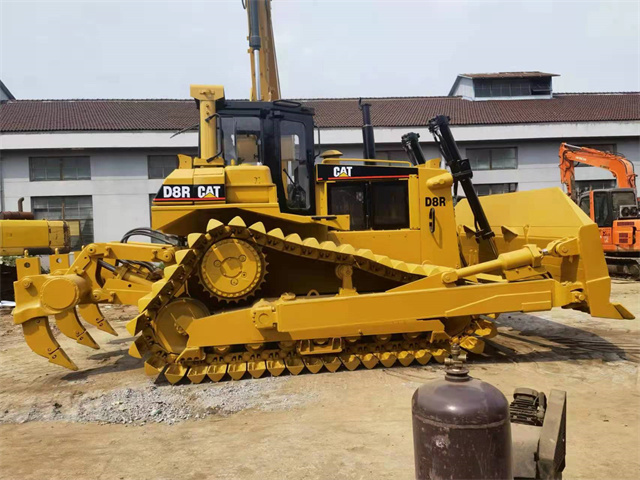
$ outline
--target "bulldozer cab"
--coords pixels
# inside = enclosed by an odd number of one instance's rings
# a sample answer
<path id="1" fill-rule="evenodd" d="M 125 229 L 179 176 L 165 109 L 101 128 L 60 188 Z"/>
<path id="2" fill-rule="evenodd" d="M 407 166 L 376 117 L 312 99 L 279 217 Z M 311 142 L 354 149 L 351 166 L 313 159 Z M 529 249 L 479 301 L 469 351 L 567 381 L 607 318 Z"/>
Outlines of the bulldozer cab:
<path id="1" fill-rule="evenodd" d="M 274 102 L 223 101 L 217 105 L 218 127 L 218 143 L 225 166 L 250 165 L 263 165 L 269 167 L 273 182 L 276 186 L 280 212 L 300 215 L 321 216 L 350 215 L 350 230 L 395 230 L 409 227 L 409 176 L 418 172 L 408 161 L 395 161 L 368 159 L 345 159 L 335 155 L 330 155 L 315 164 L 313 128 L 313 109 L 304 107 L 298 102 L 279 100 Z"/>
<path id="2" fill-rule="evenodd" d="M 282 212 L 303 215 L 313 215 L 315 211 L 313 171 L 314 157 L 313 126 L 313 110 L 303 107 L 300 103 L 287 101 L 265 102 L 225 101 L 218 112 L 219 122 L 218 135 L 221 152 L 225 165 L 240 165 L 245 164 L 264 165 L 269 167 L 273 181 L 276 186 L 279 205 Z"/>

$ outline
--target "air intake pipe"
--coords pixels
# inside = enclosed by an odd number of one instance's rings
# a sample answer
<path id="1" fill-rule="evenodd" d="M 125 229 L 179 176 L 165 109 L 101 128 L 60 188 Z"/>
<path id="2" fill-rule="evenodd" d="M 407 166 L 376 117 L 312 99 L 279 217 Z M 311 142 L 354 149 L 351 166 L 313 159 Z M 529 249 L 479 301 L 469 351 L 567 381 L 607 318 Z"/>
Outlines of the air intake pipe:
<path id="1" fill-rule="evenodd" d="M 359 99 L 359 107 L 362 112 L 363 120 L 363 125 L 362 130 L 363 134 L 364 158 L 367 159 L 375 159 L 376 155 L 374 133 L 373 127 L 371 123 L 370 109 L 371 103 L 362 103 L 362 99 Z"/>

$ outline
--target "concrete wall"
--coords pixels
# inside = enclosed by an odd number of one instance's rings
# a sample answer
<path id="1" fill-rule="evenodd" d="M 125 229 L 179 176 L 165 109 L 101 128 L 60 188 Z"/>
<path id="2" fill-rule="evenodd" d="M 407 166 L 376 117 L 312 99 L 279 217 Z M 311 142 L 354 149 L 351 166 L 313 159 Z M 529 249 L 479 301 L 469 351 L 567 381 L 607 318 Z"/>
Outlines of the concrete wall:
<path id="1" fill-rule="evenodd" d="M 150 226 L 149 194 L 155 194 L 161 186 L 162 179 L 148 179 L 148 164 L 147 155 L 157 153 L 175 153 L 171 151 L 151 151 L 82 151 L 81 155 L 89 155 L 91 164 L 91 180 L 65 181 L 45 181 L 31 182 L 29 175 L 29 157 L 34 154 L 42 156 L 53 152 L 2 151 L 3 204 L 4 210 L 17 210 L 17 200 L 21 197 L 25 197 L 25 210 L 31 209 L 31 197 L 48 196 L 69 196 L 92 195 L 94 226 L 94 240 L 99 241 L 115 240 L 134 227 Z"/>

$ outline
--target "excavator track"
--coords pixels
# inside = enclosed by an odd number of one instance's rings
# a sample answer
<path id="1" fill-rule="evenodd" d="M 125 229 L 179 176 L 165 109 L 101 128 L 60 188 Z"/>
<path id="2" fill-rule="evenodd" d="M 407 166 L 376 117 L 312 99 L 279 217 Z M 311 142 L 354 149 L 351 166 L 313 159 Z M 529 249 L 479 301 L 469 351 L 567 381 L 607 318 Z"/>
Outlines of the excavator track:
<path id="1" fill-rule="evenodd" d="M 150 375 L 163 375 L 173 384 L 185 378 L 197 384 L 207 377 L 214 382 L 229 378 L 236 380 L 246 377 L 258 378 L 268 373 L 276 377 L 285 372 L 295 375 L 303 372 L 318 373 L 324 370 L 333 372 L 342 367 L 351 370 L 358 368 L 390 367 L 397 364 L 407 366 L 415 362 L 424 365 L 432 358 L 441 363 L 449 356 L 450 345 L 455 342 L 470 352 L 481 353 L 485 345 L 480 337 L 492 337 L 497 331 L 490 320 L 467 316 L 451 319 L 437 331 L 354 337 L 341 337 L 236 345 L 212 345 L 207 348 L 186 348 L 186 332 L 176 324 L 171 325 L 171 318 L 186 308 L 193 319 L 207 315 L 206 307 L 197 300 L 179 296 L 187 291 L 189 279 L 196 275 L 202 278 L 202 263 L 214 246 L 227 244 L 232 241 L 242 243 L 245 250 L 250 248 L 257 259 L 256 252 L 278 251 L 296 257 L 303 257 L 335 265 L 338 275 L 341 268 L 359 269 L 402 284 L 425 277 L 436 271 L 437 267 L 413 264 L 395 260 L 346 244 L 337 245 L 330 241 L 320 242 L 314 238 L 301 239 L 297 233 L 285 236 L 279 228 L 267 232 L 261 221 L 249 226 L 238 216 L 226 225 L 216 220 L 210 220 L 205 233 L 194 233 L 188 236 L 188 248 L 176 252 L 176 264 L 164 269 L 164 278 L 154 283 L 151 292 L 139 300 L 140 314 L 126 326 L 132 335 L 141 334 L 131 346 L 130 354 L 139 358 L 146 357 L 145 372 Z M 264 279 L 261 272 L 252 281 L 253 291 L 238 289 L 237 296 L 246 298 L 255 293 Z M 256 270 L 265 269 L 261 264 Z"/>

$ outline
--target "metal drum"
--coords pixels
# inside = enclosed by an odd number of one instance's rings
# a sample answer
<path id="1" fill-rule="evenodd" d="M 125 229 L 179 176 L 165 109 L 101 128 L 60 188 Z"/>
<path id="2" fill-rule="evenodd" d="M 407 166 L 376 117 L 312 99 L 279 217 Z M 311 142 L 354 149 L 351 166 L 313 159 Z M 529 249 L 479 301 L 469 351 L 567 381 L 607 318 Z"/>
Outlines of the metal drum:
<path id="1" fill-rule="evenodd" d="M 454 345 L 444 380 L 434 381 L 419 387 L 413 395 L 412 406 L 416 479 L 420 480 L 467 479 L 512 479 L 511 433 L 510 428 L 509 405 L 504 395 L 494 386 L 469 376 L 461 358 L 459 346 Z"/>

